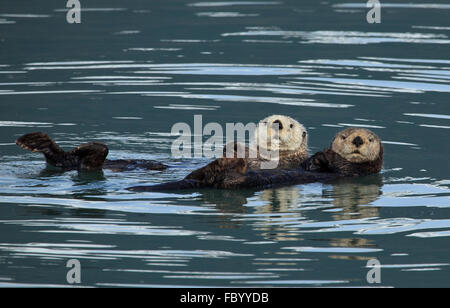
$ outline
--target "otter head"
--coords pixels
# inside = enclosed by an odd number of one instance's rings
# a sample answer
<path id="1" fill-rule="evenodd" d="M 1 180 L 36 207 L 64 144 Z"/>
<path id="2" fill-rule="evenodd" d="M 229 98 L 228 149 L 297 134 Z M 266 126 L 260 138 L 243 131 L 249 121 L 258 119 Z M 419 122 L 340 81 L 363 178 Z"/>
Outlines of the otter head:
<path id="1" fill-rule="evenodd" d="M 307 152 L 307 132 L 304 126 L 295 120 L 287 116 L 279 115 L 272 115 L 260 121 L 257 126 L 255 133 L 255 139 L 257 142 L 259 147 L 267 150 L 290 151 L 294 152 L 297 151 L 302 151 Z"/>
<path id="2" fill-rule="evenodd" d="M 362 163 L 374 161 L 379 158 L 382 148 L 381 141 L 377 135 L 368 129 L 358 128 L 348 128 L 338 133 L 333 140 L 330 149 L 348 161 L 355 163 Z"/>

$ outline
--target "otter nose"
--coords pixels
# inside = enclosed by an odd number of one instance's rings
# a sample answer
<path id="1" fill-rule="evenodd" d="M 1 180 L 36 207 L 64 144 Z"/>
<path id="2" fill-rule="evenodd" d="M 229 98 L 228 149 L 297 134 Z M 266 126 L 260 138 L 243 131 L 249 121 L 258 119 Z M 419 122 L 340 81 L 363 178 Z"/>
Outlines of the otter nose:
<path id="1" fill-rule="evenodd" d="M 275 120 L 272 125 L 275 126 L 277 123 L 278 125 L 278 129 L 281 130 L 283 129 L 283 126 L 280 120 Z"/>
<path id="2" fill-rule="evenodd" d="M 354 138 L 352 142 L 356 147 L 357 147 L 361 146 L 364 142 L 362 138 L 359 136 L 358 136 Z"/>

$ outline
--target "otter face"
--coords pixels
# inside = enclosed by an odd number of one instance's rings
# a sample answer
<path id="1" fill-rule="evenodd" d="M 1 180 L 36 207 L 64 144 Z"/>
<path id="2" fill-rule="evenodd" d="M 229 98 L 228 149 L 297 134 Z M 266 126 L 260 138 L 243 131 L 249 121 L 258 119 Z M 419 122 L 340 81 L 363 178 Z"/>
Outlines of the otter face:
<path id="1" fill-rule="evenodd" d="M 376 160 L 379 156 L 381 147 L 381 142 L 378 136 L 369 130 L 361 128 L 348 128 L 338 133 L 332 142 L 331 149 L 348 161 L 355 163 L 362 163 Z"/>
<path id="2" fill-rule="evenodd" d="M 258 143 L 259 147 L 271 150 L 286 151 L 296 151 L 302 149 L 306 152 L 307 150 L 307 132 L 304 126 L 295 120 L 287 116 L 279 115 L 272 115 L 267 117 L 259 122 L 255 132 L 255 139 Z"/>

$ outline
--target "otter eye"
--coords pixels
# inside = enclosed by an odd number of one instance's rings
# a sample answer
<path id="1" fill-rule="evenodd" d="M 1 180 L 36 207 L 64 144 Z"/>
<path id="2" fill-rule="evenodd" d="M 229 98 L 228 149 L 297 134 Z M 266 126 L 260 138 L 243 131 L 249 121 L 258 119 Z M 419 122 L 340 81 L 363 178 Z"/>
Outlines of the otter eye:
<path id="1" fill-rule="evenodd" d="M 373 142 L 375 140 L 373 138 L 369 138 L 369 142 Z"/>
<path id="2" fill-rule="evenodd" d="M 342 140 L 345 140 L 347 137 L 343 135 L 341 137 Z"/>
<path id="3" fill-rule="evenodd" d="M 293 128 L 295 126 L 292 124 L 290 124 L 290 128 Z"/>
<path id="4" fill-rule="evenodd" d="M 307 137 L 306 136 L 306 132 L 303 132 L 302 135 L 303 138 Z"/>

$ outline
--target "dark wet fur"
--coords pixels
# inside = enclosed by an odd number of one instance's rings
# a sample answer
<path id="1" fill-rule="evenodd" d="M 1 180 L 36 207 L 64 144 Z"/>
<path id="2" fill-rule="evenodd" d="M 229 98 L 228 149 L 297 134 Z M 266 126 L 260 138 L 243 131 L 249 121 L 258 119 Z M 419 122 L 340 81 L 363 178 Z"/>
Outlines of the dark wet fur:
<path id="1" fill-rule="evenodd" d="M 40 132 L 25 134 L 16 140 L 16 144 L 27 150 L 35 152 L 41 152 L 45 156 L 47 164 L 67 170 L 79 169 L 80 170 L 100 170 L 104 168 L 110 169 L 114 171 L 128 171 L 140 168 L 148 170 L 163 170 L 168 167 L 161 163 L 149 160 L 106 160 L 109 151 L 107 146 L 100 142 L 91 142 L 83 144 L 72 150 L 67 152 L 61 149 L 46 133 Z"/>
<path id="2" fill-rule="evenodd" d="M 166 169 L 169 167 L 162 163 L 156 161 L 148 160 L 138 160 L 122 159 L 117 160 L 106 160 L 104 164 L 103 168 L 109 169 L 117 172 L 128 171 L 136 169 L 155 170 L 161 171 Z"/>
<path id="3" fill-rule="evenodd" d="M 128 188 L 129 190 L 136 191 L 158 191 L 187 189 L 210 188 L 231 189 L 254 188 L 262 188 L 293 184 L 297 184 L 328 180 L 338 177 L 334 174 L 304 171 L 302 168 L 294 169 L 246 170 L 245 160 L 240 158 L 221 158 L 212 162 L 204 167 L 194 171 L 182 180 L 178 181 L 159 184 L 151 186 L 141 186 Z"/>
<path id="4" fill-rule="evenodd" d="M 378 173 L 382 169 L 383 155 L 383 149 L 381 148 L 379 157 L 375 161 L 364 163 L 352 163 L 344 159 L 340 155 L 329 149 L 317 153 L 310 157 L 297 168 L 293 169 L 277 169 L 255 170 L 248 170 L 246 160 L 241 158 L 219 158 L 205 166 L 192 172 L 182 180 L 174 182 L 164 183 L 151 186 L 141 186 L 129 188 L 129 190 L 138 191 L 157 191 L 206 188 L 234 189 L 251 188 L 261 188 L 276 187 L 286 185 L 303 184 L 315 182 L 327 182 L 345 177 L 355 177 Z"/>

